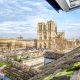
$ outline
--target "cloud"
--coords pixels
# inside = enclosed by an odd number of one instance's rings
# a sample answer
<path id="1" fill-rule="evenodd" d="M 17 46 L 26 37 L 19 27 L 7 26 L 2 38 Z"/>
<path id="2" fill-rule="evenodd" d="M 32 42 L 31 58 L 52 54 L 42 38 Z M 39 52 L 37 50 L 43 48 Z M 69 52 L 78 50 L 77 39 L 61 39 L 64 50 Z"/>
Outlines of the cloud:
<path id="1" fill-rule="evenodd" d="M 33 0 L 35 1 L 31 1 L 27 0 L 28 1 L 24 0 L 23 1 L 21 0 L 17 0 L 11 1 L 13 0 L 6 1 L 8 0 L 3 0 L 3 2 L 7 2 L 2 5 L 0 6 L 2 6 L 2 10 L 0 10 L 0 12 L 3 12 L 3 10 L 5 15 L 10 15 L 11 17 L 12 14 L 16 15 L 17 13 L 17 15 L 21 14 L 25 14 L 29 15 L 29 13 L 31 10 L 34 15 L 34 12 L 39 15 L 41 14 L 45 15 L 43 14 L 48 14 L 49 11 L 51 15 L 52 12 L 52 14 L 55 13 L 55 11 L 54 11 L 50 9 L 47 9 L 50 7 L 51 9 L 50 5 L 48 8 L 47 5 L 49 5 L 47 2 L 43 1 L 44 2 L 40 2 Z M 56 12 L 56 13 L 57 13 L 58 12 Z"/>
<path id="2" fill-rule="evenodd" d="M 17 34 L 15 35 L 20 34 L 25 34 L 27 38 L 27 34 L 30 34 L 31 38 L 33 33 L 34 35 L 35 33 L 34 38 L 37 34 L 37 23 L 40 22 L 44 21 L 45 23 L 48 20 L 52 20 L 56 22 L 58 30 L 61 31 L 63 30 L 64 31 L 68 34 L 67 35 L 71 33 L 71 32 L 77 34 L 80 32 L 77 30 L 80 30 L 79 25 L 80 27 L 80 19 L 79 21 L 80 14 L 77 13 L 80 12 L 80 10 L 79 10 L 76 12 L 74 11 L 66 13 L 62 11 L 59 12 L 61 13 L 57 13 L 46 1 L 47 0 L 0 0 L 0 37 L 1 35 L 1 34 L 5 34 L 7 33 L 9 35 L 13 33 Z M 74 36 L 73 34 L 72 36 Z M 75 14 L 76 13 L 78 14 Z"/>
<path id="3" fill-rule="evenodd" d="M 78 22 L 80 21 L 76 22 L 72 21 L 74 22 L 70 21 L 71 22 L 67 21 L 69 22 L 64 23 L 59 26 L 59 31 L 64 31 L 65 33 L 66 38 L 71 38 L 69 39 L 74 38 L 79 38 L 80 37 L 79 33 L 80 35 L 80 22 Z"/>
<path id="4" fill-rule="evenodd" d="M 11 21 L 6 22 L 0 23 L 0 33 L 4 32 L 5 33 L 35 33 L 31 28 L 29 25 L 29 24 L 26 23 L 26 21 L 19 21 L 15 22 Z"/>
<path id="5" fill-rule="evenodd" d="M 4 3 L 4 0 L 0 0 L 0 3 Z"/>
<path id="6" fill-rule="evenodd" d="M 14 3 L 18 1 L 19 0 L 0 0 L 0 4 L 9 3 Z"/>
<path id="7" fill-rule="evenodd" d="M 29 12 L 27 11 L 32 11 L 32 8 L 28 7 L 23 7 L 19 8 L 24 12 L 25 11 Z"/>

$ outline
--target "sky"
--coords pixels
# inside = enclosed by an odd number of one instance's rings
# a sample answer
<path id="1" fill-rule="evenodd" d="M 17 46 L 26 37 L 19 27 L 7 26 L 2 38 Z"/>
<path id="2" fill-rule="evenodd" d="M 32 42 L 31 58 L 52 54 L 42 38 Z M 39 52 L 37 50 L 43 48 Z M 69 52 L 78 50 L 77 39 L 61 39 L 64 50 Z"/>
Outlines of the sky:
<path id="1" fill-rule="evenodd" d="M 45 0 L 0 0 L 0 38 L 15 38 L 21 35 L 22 36 L 25 38 L 37 38 L 37 26 L 38 22 L 42 22 L 42 21 L 46 23 L 47 21 L 52 20 L 57 24 L 58 33 L 59 32 L 60 32 L 64 31 L 65 33 L 65 37 L 67 38 L 71 38 L 71 39 L 80 37 L 80 13 L 80 9 L 74 10 L 70 12 L 59 11 L 59 13 L 54 10 Z"/>

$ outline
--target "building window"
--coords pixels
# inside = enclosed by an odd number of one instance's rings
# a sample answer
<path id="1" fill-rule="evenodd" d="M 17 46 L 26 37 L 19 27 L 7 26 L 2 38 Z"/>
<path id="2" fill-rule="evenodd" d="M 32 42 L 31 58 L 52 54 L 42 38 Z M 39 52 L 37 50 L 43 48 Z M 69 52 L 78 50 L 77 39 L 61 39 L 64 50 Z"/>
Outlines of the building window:
<path id="1" fill-rule="evenodd" d="M 51 43 L 48 44 L 50 50 L 51 47 Z"/>
<path id="2" fill-rule="evenodd" d="M 48 30 L 51 31 L 51 24 L 52 23 L 48 24 Z"/>
<path id="3" fill-rule="evenodd" d="M 41 49 L 42 47 L 41 42 L 39 46 Z"/>
<path id="4" fill-rule="evenodd" d="M 42 25 L 39 25 L 39 31 L 42 31 Z"/>
<path id="5" fill-rule="evenodd" d="M 46 31 L 46 26 L 44 24 L 44 31 Z"/>
<path id="6" fill-rule="evenodd" d="M 46 43 L 44 43 L 44 49 L 46 49 Z"/>
<path id="7" fill-rule="evenodd" d="M 44 37 L 45 41 L 47 38 L 47 36 L 45 34 Z"/>
<path id="8" fill-rule="evenodd" d="M 39 40 L 42 40 L 42 37 L 39 37 Z"/>

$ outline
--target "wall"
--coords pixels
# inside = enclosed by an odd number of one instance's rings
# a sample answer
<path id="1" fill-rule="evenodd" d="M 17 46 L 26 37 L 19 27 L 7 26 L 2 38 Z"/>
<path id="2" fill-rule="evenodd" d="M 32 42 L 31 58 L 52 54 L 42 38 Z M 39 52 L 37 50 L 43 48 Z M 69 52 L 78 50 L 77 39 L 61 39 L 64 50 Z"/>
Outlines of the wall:
<path id="1" fill-rule="evenodd" d="M 37 44 L 37 40 L 27 40 L 21 39 L 23 40 L 17 39 L 0 39 L 0 49 L 12 49 L 25 48 L 36 48 L 37 46 L 36 42 Z"/>

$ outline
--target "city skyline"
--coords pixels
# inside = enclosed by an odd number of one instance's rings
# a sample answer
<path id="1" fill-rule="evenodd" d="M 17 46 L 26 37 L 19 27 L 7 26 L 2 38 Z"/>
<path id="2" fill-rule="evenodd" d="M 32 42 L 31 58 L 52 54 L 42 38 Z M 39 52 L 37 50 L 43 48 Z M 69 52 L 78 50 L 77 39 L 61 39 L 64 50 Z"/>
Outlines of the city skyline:
<path id="1" fill-rule="evenodd" d="M 28 0 L 27 1 L 25 0 L 13 0 L 15 1 L 9 0 L 0 0 L 0 37 L 9 37 L 14 38 L 20 36 L 20 35 L 24 37 L 25 38 L 37 38 L 37 26 L 38 22 L 45 22 L 51 20 L 52 20 L 57 24 L 58 32 L 60 32 L 64 31 L 67 38 L 76 38 L 80 37 L 79 35 L 80 33 L 80 19 L 79 21 L 80 15 L 80 9 L 79 9 L 69 12 L 65 13 L 67 12 L 60 11 L 58 14 L 45 0 L 30 0 L 32 1 Z"/>

